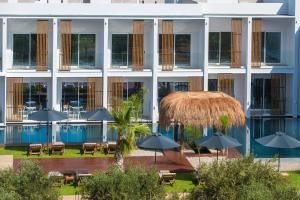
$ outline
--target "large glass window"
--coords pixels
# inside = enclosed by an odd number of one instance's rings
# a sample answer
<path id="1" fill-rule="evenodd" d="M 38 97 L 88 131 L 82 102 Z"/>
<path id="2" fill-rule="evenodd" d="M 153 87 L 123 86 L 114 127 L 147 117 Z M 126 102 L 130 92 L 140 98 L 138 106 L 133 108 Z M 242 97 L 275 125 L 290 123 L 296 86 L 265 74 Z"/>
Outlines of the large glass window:
<path id="1" fill-rule="evenodd" d="M 263 32 L 262 35 L 262 62 L 271 64 L 274 63 L 280 63 L 281 61 L 281 33 L 279 32 Z"/>
<path id="2" fill-rule="evenodd" d="M 128 100 L 128 98 L 132 95 L 137 93 L 142 90 L 143 84 L 142 82 L 124 82 L 123 85 L 123 100 Z"/>
<path id="3" fill-rule="evenodd" d="M 111 59 L 112 66 L 132 66 L 132 57 L 131 53 L 132 45 L 132 34 L 113 34 L 112 37 L 112 61 Z"/>
<path id="4" fill-rule="evenodd" d="M 36 61 L 37 35 L 35 34 L 14 34 L 13 37 L 13 64 L 15 67 L 22 66 L 29 67 L 36 66 Z"/>
<path id="5" fill-rule="evenodd" d="M 79 66 L 80 68 L 84 68 L 95 67 L 95 55 L 96 49 L 95 51 L 96 45 L 95 47 L 96 42 L 96 38 L 95 34 L 72 34 L 71 41 L 72 41 L 71 46 L 71 55 L 72 65 L 75 66 Z"/>
<path id="6" fill-rule="evenodd" d="M 182 66 L 180 67 L 186 66 L 190 66 L 191 54 L 191 35 L 189 34 L 174 34 L 174 52 L 175 66 Z M 160 34 L 159 37 L 159 50 L 160 54 L 159 63 L 161 66 L 162 62 L 162 34 Z"/>
<path id="7" fill-rule="evenodd" d="M 64 112 L 68 112 L 69 116 L 72 118 L 78 118 L 80 117 L 82 112 L 86 111 L 87 101 L 87 83 L 85 82 L 63 82 L 62 85 L 62 98 L 61 103 L 62 109 Z"/>
<path id="8" fill-rule="evenodd" d="M 218 79 L 208 79 L 208 91 L 218 91 Z"/>
<path id="9" fill-rule="evenodd" d="M 227 64 L 231 63 L 231 32 L 210 32 L 209 35 L 209 63 L 222 64 Z"/>
<path id="10" fill-rule="evenodd" d="M 24 114 L 26 115 L 33 112 L 47 108 L 47 83 L 39 82 L 35 82 L 33 83 L 23 83 L 23 96 Z"/>

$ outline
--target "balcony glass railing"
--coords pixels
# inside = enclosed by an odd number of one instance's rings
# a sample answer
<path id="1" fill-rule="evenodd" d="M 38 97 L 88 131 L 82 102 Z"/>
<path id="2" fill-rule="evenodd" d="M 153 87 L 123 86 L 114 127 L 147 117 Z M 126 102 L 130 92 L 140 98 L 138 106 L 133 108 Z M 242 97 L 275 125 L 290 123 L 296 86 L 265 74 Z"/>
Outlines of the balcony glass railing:
<path id="1" fill-rule="evenodd" d="M 114 69 L 131 69 L 133 66 L 133 58 L 131 52 L 129 53 L 112 53 L 111 58 L 111 68 Z M 139 59 L 144 59 L 144 61 L 139 61 L 137 58 L 137 62 L 145 63 L 144 64 L 144 69 L 148 69 L 152 68 L 152 64 L 149 63 L 152 63 L 153 55 L 151 54 L 144 54 L 144 57 Z"/>

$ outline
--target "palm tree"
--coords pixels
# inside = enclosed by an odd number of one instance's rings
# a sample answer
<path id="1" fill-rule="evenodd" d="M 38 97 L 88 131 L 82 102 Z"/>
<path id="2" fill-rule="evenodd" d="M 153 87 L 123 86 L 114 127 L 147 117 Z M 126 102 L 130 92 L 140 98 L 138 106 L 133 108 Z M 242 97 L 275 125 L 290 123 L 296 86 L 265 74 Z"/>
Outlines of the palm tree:
<path id="1" fill-rule="evenodd" d="M 129 101 L 122 101 L 117 109 L 114 109 L 111 113 L 114 119 L 115 123 L 111 125 L 112 128 L 116 130 L 118 135 L 117 139 L 117 143 L 115 155 L 115 160 L 118 167 L 122 170 L 123 170 L 124 163 L 123 154 L 128 152 L 135 148 L 137 134 L 141 135 L 139 136 L 145 135 L 150 133 L 150 128 L 146 124 L 142 124 L 134 123 L 133 121 L 134 115 L 133 108 L 134 110 L 133 104 Z"/>

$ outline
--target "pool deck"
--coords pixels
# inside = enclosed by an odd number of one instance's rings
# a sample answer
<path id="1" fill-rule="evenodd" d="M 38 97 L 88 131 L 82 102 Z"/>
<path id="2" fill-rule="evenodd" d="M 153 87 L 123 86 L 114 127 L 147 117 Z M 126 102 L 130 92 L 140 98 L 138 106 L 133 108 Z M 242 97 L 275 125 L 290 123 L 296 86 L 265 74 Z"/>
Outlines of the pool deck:
<path id="1" fill-rule="evenodd" d="M 37 158 L 33 160 L 37 161 L 45 173 L 47 173 L 50 171 L 58 171 L 63 173 L 72 172 L 87 172 L 92 173 L 99 170 L 105 170 L 114 163 L 114 158 L 109 157 L 101 158 Z M 158 170 L 168 170 L 176 172 L 189 172 L 195 170 L 190 163 L 183 154 L 177 151 L 165 151 L 163 156 L 158 156 L 156 165 L 154 162 L 154 156 L 134 156 L 125 158 L 125 164 L 129 164 L 140 165 L 145 168 L 154 167 Z M 13 168 L 17 168 L 22 160 L 23 159 L 14 159 Z"/>

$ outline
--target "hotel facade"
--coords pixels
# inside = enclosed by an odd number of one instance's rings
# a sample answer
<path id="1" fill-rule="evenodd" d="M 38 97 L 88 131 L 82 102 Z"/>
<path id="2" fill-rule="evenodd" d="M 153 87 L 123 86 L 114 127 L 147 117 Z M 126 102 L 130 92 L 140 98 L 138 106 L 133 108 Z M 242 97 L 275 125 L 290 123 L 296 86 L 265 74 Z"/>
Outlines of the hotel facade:
<path id="1" fill-rule="evenodd" d="M 160 100 L 169 93 L 177 91 L 222 91 L 236 98 L 244 108 L 247 118 L 275 116 L 286 117 L 298 117 L 300 113 L 299 68 L 299 50 L 300 2 L 296 0 L 0 0 L 0 125 L 37 123 L 27 119 L 29 113 L 42 109 L 49 108 L 68 113 L 68 123 L 87 123 L 82 114 L 100 107 L 113 108 L 116 103 L 114 99 L 120 98 L 125 100 L 142 88 L 147 89 L 143 101 L 142 119 L 153 123 L 154 128 L 158 122 L 159 106 Z M 104 123 L 103 132 L 107 131 Z"/>

